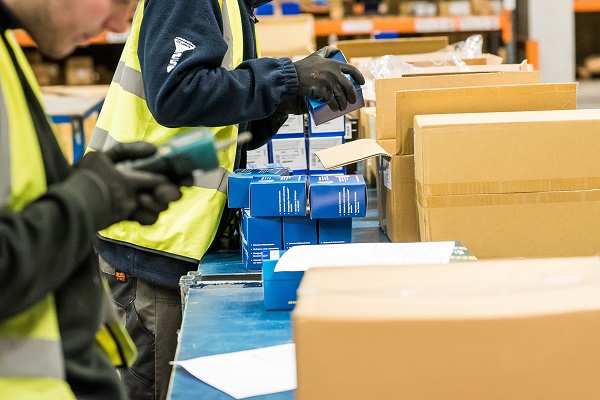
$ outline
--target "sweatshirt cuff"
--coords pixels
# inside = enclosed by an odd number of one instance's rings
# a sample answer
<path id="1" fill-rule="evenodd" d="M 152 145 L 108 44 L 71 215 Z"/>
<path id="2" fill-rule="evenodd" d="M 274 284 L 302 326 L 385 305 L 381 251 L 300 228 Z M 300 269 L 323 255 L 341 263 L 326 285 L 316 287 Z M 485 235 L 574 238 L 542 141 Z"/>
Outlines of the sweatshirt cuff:
<path id="1" fill-rule="evenodd" d="M 295 97 L 299 95 L 299 81 L 296 69 L 291 59 L 287 58 L 280 58 L 279 60 L 281 64 L 281 70 L 284 78 L 285 84 L 286 95 L 283 97 L 288 98 Z"/>

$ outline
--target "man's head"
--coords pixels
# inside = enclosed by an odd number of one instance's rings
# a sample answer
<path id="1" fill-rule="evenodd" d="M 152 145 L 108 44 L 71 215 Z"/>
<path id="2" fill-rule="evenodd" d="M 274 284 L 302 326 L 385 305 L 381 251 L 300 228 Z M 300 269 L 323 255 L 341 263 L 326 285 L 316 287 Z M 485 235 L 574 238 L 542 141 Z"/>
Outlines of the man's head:
<path id="1" fill-rule="evenodd" d="M 124 32 L 128 27 L 128 21 L 132 10 L 138 0 L 2 0 L 12 11 L 35 42 L 42 53 L 53 58 L 62 58 L 73 52 L 78 45 L 82 45 L 105 30 L 116 32 Z"/>

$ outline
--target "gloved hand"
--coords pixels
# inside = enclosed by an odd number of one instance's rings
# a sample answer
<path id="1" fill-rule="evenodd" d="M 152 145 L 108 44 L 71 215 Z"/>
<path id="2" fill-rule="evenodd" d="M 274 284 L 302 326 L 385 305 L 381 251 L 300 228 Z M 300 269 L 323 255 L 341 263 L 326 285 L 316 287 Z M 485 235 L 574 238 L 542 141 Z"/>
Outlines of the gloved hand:
<path id="1" fill-rule="evenodd" d="M 129 220 L 136 221 L 143 225 L 150 225 L 156 222 L 160 213 L 168 208 L 169 203 L 180 199 L 182 195 L 179 185 L 168 181 L 166 177 L 160 174 L 152 173 L 124 168 L 117 168 L 116 162 L 148 157 L 156 152 L 156 146 L 146 142 L 135 142 L 133 143 L 119 143 L 106 152 L 91 152 L 85 155 L 73 168 L 78 169 L 85 168 L 93 171 L 101 178 L 108 187 L 111 198 L 111 215 L 102 229 L 122 220 Z"/>
<path id="2" fill-rule="evenodd" d="M 300 95 L 324 100 L 329 106 L 332 111 L 345 110 L 348 103 L 355 103 L 357 99 L 356 91 L 353 85 L 344 74 L 349 74 L 358 84 L 363 85 L 365 81 L 363 76 L 357 68 L 349 64 L 330 59 L 329 58 L 340 50 L 329 46 L 326 46 L 305 58 L 294 63 L 298 76 L 300 88 Z"/>
<path id="3" fill-rule="evenodd" d="M 297 97 L 290 98 L 285 100 L 281 103 L 277 107 L 276 111 L 284 114 L 288 114 L 299 115 L 307 113 L 306 104 L 302 96 L 295 96 Z"/>

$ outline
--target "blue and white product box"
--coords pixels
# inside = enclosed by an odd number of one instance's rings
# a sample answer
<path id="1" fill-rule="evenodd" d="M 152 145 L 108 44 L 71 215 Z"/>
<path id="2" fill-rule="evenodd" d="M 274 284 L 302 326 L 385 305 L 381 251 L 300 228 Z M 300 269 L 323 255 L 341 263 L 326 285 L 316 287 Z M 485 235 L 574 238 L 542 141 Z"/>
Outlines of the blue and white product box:
<path id="1" fill-rule="evenodd" d="M 280 127 L 275 136 L 276 137 L 283 136 L 292 135 L 297 137 L 304 136 L 304 115 L 297 115 L 289 114 L 288 118 L 284 124 Z"/>
<path id="2" fill-rule="evenodd" d="M 276 167 L 272 168 L 248 169 L 238 169 L 228 176 L 228 187 L 227 191 L 228 195 L 228 204 L 229 208 L 249 208 L 249 190 L 250 184 L 253 180 L 257 180 L 267 176 L 286 176 L 291 175 L 291 170 L 283 167 Z"/>
<path id="3" fill-rule="evenodd" d="M 313 117 L 316 125 L 319 125 L 335 118 L 362 107 L 365 105 L 361 86 L 352 79 L 349 74 L 345 76 L 352 82 L 356 90 L 357 100 L 355 103 L 348 104 L 345 110 L 335 111 L 335 112 L 330 109 L 326 102 L 315 98 L 305 98 L 309 114 Z M 341 51 L 333 55 L 331 59 L 346 63 L 348 62 Z"/>
<path id="4" fill-rule="evenodd" d="M 319 244 L 329 244 L 352 243 L 352 218 L 325 218 L 318 220 L 318 238 Z"/>
<path id="5" fill-rule="evenodd" d="M 250 184 L 250 215 L 254 217 L 295 216 L 305 216 L 307 207 L 307 180 L 305 175 L 296 175 L 292 176 L 270 177 L 255 181 Z"/>
<path id="6" fill-rule="evenodd" d="M 252 217 L 247 210 L 241 210 L 241 230 L 240 228 L 243 255 L 242 259 L 245 265 L 248 270 L 260 270 L 262 266 L 262 252 L 266 250 L 282 250 L 282 223 L 280 217 Z"/>
<path id="7" fill-rule="evenodd" d="M 274 137 L 271 141 L 271 157 L 274 162 L 290 169 L 294 175 L 306 175 L 308 171 L 306 151 L 306 142 L 304 136 L 300 137 L 278 139 Z"/>
<path id="8" fill-rule="evenodd" d="M 305 271 L 293 271 L 275 272 L 274 270 L 280 257 L 285 251 L 265 251 L 263 254 L 263 264 L 262 277 L 263 283 L 264 305 L 265 310 L 290 310 L 294 308 L 297 301 L 297 290 Z"/>
<path id="9" fill-rule="evenodd" d="M 298 245 L 315 245 L 318 243 L 317 230 L 317 220 L 311 219 L 308 216 L 304 217 L 283 217 L 283 248 L 285 250 Z"/>
<path id="10" fill-rule="evenodd" d="M 342 218 L 365 217 L 367 206 L 367 196 L 366 185 L 362 175 L 315 175 L 309 177 L 309 198 L 310 218 L 314 219 L 327 218 Z"/>
<path id="11" fill-rule="evenodd" d="M 345 165 L 334 169 L 326 170 L 318 158 L 315 154 L 316 152 L 340 145 L 344 143 L 344 136 L 316 136 L 308 138 L 309 168 L 309 172 L 311 175 L 318 174 L 344 174 L 346 170 Z"/>
<path id="12" fill-rule="evenodd" d="M 317 126 L 315 123 L 314 119 L 309 116 L 309 133 L 311 138 L 316 135 L 323 136 L 345 136 L 345 132 L 346 128 L 345 123 L 346 119 L 345 116 L 342 116 Z"/>
<path id="13" fill-rule="evenodd" d="M 269 160 L 270 152 L 269 147 L 268 143 L 254 150 L 247 150 L 247 169 L 253 169 L 264 168 L 264 166 L 268 165 L 270 161 Z"/>

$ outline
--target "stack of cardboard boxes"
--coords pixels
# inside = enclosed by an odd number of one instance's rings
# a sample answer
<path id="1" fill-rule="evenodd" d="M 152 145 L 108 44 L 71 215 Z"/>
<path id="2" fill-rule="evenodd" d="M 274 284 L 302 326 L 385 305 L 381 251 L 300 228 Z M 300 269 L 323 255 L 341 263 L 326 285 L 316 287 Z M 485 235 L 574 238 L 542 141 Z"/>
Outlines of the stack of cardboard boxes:
<path id="1" fill-rule="evenodd" d="M 593 345 L 598 334 L 600 259 L 592 256 L 600 251 L 600 110 L 576 110 L 576 83 L 541 84 L 539 74 L 521 66 L 471 66 L 470 71 L 430 69 L 428 74 L 376 80 L 376 116 L 365 109 L 372 122 L 360 121 L 361 126 L 376 129 L 372 137 L 316 153 L 327 168 L 380 154 L 377 182 L 381 224 L 393 242 L 459 240 L 479 259 L 500 259 L 450 265 L 316 269 L 307 270 L 299 289 L 293 321 L 298 377 L 297 399 L 472 399 L 594 399 L 600 391 L 596 377 L 600 347 Z"/>

